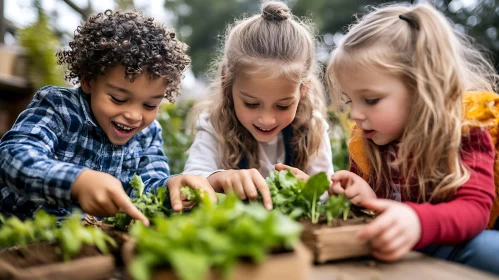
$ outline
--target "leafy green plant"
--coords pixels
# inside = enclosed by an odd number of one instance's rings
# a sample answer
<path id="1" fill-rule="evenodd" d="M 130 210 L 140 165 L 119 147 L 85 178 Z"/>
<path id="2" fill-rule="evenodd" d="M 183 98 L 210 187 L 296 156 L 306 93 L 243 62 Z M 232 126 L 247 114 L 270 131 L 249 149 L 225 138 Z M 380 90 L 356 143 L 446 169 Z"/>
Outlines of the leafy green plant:
<path id="1" fill-rule="evenodd" d="M 288 169 L 283 171 L 272 171 L 266 179 L 267 183 L 269 187 L 273 203 L 275 209 L 289 216 L 294 219 L 308 218 L 314 223 L 318 223 L 321 216 L 326 218 L 328 225 L 330 225 L 333 219 L 343 215 L 344 220 L 350 210 L 350 203 L 344 195 L 334 195 L 324 202 L 320 202 L 320 197 L 329 187 L 329 182 L 325 173 L 322 172 L 310 177 L 306 183 L 296 178 L 294 174 Z"/>
<path id="2" fill-rule="evenodd" d="M 40 241 L 55 241 L 55 236 L 54 232 L 56 229 L 56 217 L 48 214 L 44 211 L 38 211 L 35 215 L 33 219 L 29 219 L 25 221 L 21 221 L 17 217 L 13 216 L 6 219 L 0 215 L 0 220 L 1 224 L 0 231 L 0 247 L 8 247 L 20 244 L 21 245 L 25 245 L 31 242 Z"/>
<path id="3" fill-rule="evenodd" d="M 157 118 L 161 125 L 163 130 L 162 135 L 164 143 L 163 146 L 166 156 L 167 155 L 171 173 L 174 174 L 178 174 L 183 171 L 188 155 L 188 150 L 193 142 L 193 136 L 188 131 L 189 126 L 188 115 L 194 103 L 191 102 L 180 104 L 172 104 L 168 103 L 162 104 Z"/>
<path id="4" fill-rule="evenodd" d="M 144 194 L 143 191 L 145 186 L 140 176 L 135 173 L 129 184 L 135 189 L 133 190 L 135 198 L 131 199 L 133 204 L 151 221 L 154 217 L 163 216 L 168 216 L 172 214 L 172 210 L 168 207 L 169 203 L 169 198 L 166 187 L 157 188 L 155 193 L 148 193 Z M 124 229 L 132 222 L 132 218 L 123 212 L 119 212 L 113 217 L 104 218 L 104 222 L 114 224 L 117 229 Z"/>
<path id="5" fill-rule="evenodd" d="M 46 241 L 49 242 L 56 242 L 60 247 L 64 260 L 68 260 L 79 253 L 83 245 L 89 245 L 96 246 L 103 254 L 109 251 L 108 245 L 115 247 L 117 246 L 114 240 L 103 232 L 101 229 L 93 227 L 86 227 L 81 222 L 81 213 L 76 211 L 58 226 L 56 217 L 48 214 L 45 211 L 41 210 L 35 214 L 34 218 L 23 221 L 14 216 L 5 219 L 0 214 L 0 220 L 2 224 L 0 228 L 0 247 L 9 247 L 20 244 L 24 246 L 29 243 Z"/>
<path id="6" fill-rule="evenodd" d="M 168 263 L 180 279 L 189 280 L 202 279 L 210 268 L 214 268 L 226 277 L 230 275 L 233 265 L 243 257 L 256 262 L 262 262 L 271 248 L 291 248 L 297 242 L 302 229 L 301 225 L 277 211 L 268 211 L 259 203 L 244 204 L 233 193 L 220 200 L 218 205 L 212 204 L 208 196 L 192 190 L 183 188 L 184 194 L 199 202 L 196 207 L 187 215 L 175 215 L 166 219 L 159 217 L 154 218 L 155 227 L 146 227 L 140 223 L 132 224 L 130 234 L 137 240 L 137 256 L 131 265 L 130 272 L 135 279 L 149 279 L 154 268 Z"/>

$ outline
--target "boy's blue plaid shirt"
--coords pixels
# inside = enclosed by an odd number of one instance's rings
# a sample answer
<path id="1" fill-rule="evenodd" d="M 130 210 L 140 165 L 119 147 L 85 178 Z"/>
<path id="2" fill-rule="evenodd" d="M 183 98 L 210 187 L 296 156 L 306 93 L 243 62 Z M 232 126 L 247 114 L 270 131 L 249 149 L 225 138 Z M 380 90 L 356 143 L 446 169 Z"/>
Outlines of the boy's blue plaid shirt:
<path id="1" fill-rule="evenodd" d="M 83 169 L 87 168 L 108 173 L 119 179 L 122 183 L 126 192 L 131 196 L 132 188 L 128 183 L 135 173 L 141 176 L 146 186 L 145 192 L 165 185 L 170 175 L 167 159 L 162 149 L 161 128 L 157 120 L 133 137 L 129 142 L 121 146 L 113 145 L 96 123 L 91 112 L 89 95 L 84 94 L 81 88 L 73 89 L 54 87 L 45 87 L 39 90 L 26 110 L 21 113 L 12 129 L 6 133 L 0 142 L 0 213 L 7 215 L 16 215 L 22 218 L 30 217 L 41 206 L 55 214 L 66 214 L 78 203 L 70 198 L 70 186 Z"/>

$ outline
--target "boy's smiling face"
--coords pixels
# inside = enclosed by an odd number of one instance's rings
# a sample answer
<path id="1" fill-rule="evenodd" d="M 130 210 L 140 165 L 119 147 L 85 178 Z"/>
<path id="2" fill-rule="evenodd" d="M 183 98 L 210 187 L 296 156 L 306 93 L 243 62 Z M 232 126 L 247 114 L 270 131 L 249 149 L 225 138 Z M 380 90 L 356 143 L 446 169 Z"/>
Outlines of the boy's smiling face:
<path id="1" fill-rule="evenodd" d="M 167 88 L 163 78 L 150 80 L 145 73 L 137 78 L 132 82 L 125 78 L 125 68 L 121 65 L 106 69 L 105 74 L 99 75 L 95 80 L 87 81 L 83 78 L 81 84 L 84 92 L 91 95 L 91 110 L 98 124 L 107 136 L 111 143 L 118 145 L 122 145 L 126 143 L 135 135 L 148 126 L 155 120 L 159 105 L 163 99 Z"/>

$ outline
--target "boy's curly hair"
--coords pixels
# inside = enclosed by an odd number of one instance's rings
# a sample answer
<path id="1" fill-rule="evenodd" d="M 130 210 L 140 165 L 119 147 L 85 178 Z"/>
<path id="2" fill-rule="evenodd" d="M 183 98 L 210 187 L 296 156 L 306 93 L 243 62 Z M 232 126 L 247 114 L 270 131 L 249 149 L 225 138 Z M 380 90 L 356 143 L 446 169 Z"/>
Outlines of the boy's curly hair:
<path id="1" fill-rule="evenodd" d="M 91 81 L 104 72 L 106 68 L 122 64 L 125 68 L 125 77 L 132 82 L 146 71 L 150 79 L 164 78 L 167 88 L 165 96 L 170 102 L 174 102 L 173 97 L 180 94 L 180 85 L 184 70 L 190 65 L 190 58 L 185 53 L 187 45 L 176 39 L 176 34 L 163 26 L 155 23 L 153 18 L 147 18 L 140 11 L 126 12 L 114 12 L 107 9 L 105 12 L 90 16 L 84 24 L 76 29 L 73 41 L 69 43 L 70 49 L 57 52 L 58 64 L 66 64 L 68 68 L 65 76 L 66 80 L 76 83 L 83 78 Z"/>

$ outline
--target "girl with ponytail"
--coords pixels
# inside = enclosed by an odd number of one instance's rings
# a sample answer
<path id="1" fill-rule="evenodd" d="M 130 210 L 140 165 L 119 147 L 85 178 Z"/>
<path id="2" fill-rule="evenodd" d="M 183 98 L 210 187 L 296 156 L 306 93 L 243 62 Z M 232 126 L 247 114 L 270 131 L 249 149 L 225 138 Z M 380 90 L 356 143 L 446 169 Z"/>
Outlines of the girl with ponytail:
<path id="1" fill-rule="evenodd" d="M 366 15 L 353 25 L 335 49 L 327 69 L 328 82 L 334 101 L 350 110 L 350 116 L 356 122 L 349 145 L 351 160 L 350 171 L 340 171 L 332 175 L 330 193 L 343 193 L 354 203 L 380 212 L 379 216 L 359 234 L 358 238 L 369 239 L 375 257 L 388 261 L 398 260 L 412 248 L 433 256 L 458 262 L 499 274 L 499 232 L 486 230 L 495 196 L 494 185 L 495 147 L 488 129 L 468 118 L 466 101 L 487 96 L 497 97 L 493 92 L 497 84 L 497 76 L 493 67 L 471 44 L 469 40 L 454 30 L 450 22 L 439 12 L 428 4 L 412 5 L 392 5 L 379 8 Z"/>

